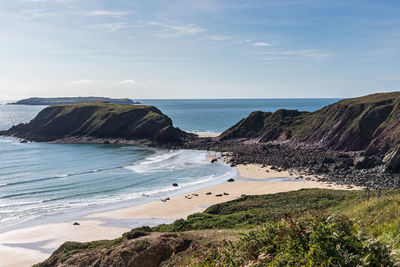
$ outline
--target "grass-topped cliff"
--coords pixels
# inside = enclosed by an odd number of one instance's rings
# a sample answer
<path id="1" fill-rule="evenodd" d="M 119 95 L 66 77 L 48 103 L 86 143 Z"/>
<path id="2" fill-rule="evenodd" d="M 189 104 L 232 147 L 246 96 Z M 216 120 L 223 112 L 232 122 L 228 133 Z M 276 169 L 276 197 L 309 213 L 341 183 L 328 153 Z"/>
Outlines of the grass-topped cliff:
<path id="1" fill-rule="evenodd" d="M 65 138 L 76 137 L 110 138 L 131 140 L 140 139 L 146 139 L 158 142 L 178 142 L 187 134 L 182 131 L 173 127 L 171 119 L 165 115 L 156 107 L 143 105 L 135 105 L 113 104 L 106 102 L 88 102 L 90 103 L 71 104 L 51 106 L 44 109 L 29 123 L 17 125 L 6 131 L 3 134 L 35 141 L 52 141 Z"/>
<path id="2" fill-rule="evenodd" d="M 267 112 L 255 111 L 219 136 L 219 140 L 250 140 L 260 143 L 276 142 L 290 146 L 297 145 L 340 151 L 366 151 L 368 155 L 378 156 L 385 164 L 385 171 L 400 171 L 400 91 L 391 93 L 379 93 L 356 98 L 342 100 L 314 112 L 300 112 L 296 110 L 279 110 L 273 113 Z"/>
<path id="3" fill-rule="evenodd" d="M 279 110 L 273 113 L 257 111 L 250 114 L 247 118 L 243 119 L 219 136 L 222 140 L 238 138 L 248 138 L 255 139 L 261 142 L 278 141 L 289 141 L 293 143 L 302 143 L 336 150 L 351 151 L 358 151 L 368 149 L 379 149 L 385 152 L 400 143 L 400 92 L 375 94 L 351 99 L 345 99 L 314 112 L 301 112 L 294 110 Z"/>
<path id="4" fill-rule="evenodd" d="M 63 245 L 46 261 L 38 265 L 42 267 L 53 266 L 399 266 L 400 232 L 400 194 L 398 190 L 383 191 L 382 196 L 379 200 L 375 191 L 368 202 L 366 191 L 346 191 L 319 189 L 306 189 L 297 191 L 270 195 L 246 196 L 239 199 L 209 207 L 205 212 L 191 215 L 187 220 L 179 220 L 172 224 L 159 226 L 151 228 L 147 227 L 136 228 L 116 240 L 106 240 L 86 243 L 68 242 Z"/>

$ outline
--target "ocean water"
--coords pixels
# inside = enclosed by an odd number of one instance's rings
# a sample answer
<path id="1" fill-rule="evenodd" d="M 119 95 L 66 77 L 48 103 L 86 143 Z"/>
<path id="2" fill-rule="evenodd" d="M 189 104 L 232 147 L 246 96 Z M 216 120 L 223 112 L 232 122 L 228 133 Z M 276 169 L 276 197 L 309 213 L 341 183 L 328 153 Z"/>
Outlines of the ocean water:
<path id="1" fill-rule="evenodd" d="M 140 203 L 190 191 L 223 182 L 236 175 L 235 169 L 221 163 L 211 164 L 205 161 L 207 152 L 187 150 L 165 150 L 143 147 L 115 145 L 75 144 L 21 143 L 17 139 L 0 136 L 0 232 L 38 219 L 44 220 L 60 214 L 66 214 L 77 210 L 90 212 L 91 210 Z M 273 111 L 282 108 L 286 108 L 313 111 L 336 101 L 336 99 L 250 99 L 230 100 L 140 100 L 145 104 L 155 105 L 174 120 L 174 125 L 188 131 L 197 132 L 218 133 L 228 128 L 254 110 Z M 7 129 L 13 125 L 31 120 L 44 106 L 18 106 L 0 105 L 0 130 Z M 173 187 L 171 183 L 178 183 L 180 187 Z"/>
<path id="2" fill-rule="evenodd" d="M 199 133 L 220 133 L 232 126 L 241 119 L 247 117 L 251 112 L 259 110 L 269 112 L 273 112 L 279 109 L 296 109 L 302 111 L 314 111 L 340 100 L 331 98 L 318 98 L 307 99 L 302 99 L 204 99 L 200 100 L 196 99 L 188 100 L 158 100 L 144 99 L 139 101 L 145 104 L 154 105 L 167 115 L 172 118 L 174 125 L 184 130 Z"/>

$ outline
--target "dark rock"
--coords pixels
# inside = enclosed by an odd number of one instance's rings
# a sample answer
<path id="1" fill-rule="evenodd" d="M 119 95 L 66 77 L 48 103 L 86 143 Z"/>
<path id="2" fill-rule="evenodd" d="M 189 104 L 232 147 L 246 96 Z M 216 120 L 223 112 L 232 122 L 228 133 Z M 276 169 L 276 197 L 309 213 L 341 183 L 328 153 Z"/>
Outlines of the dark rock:
<path id="1" fill-rule="evenodd" d="M 177 187 L 180 186 L 176 183 L 173 183 L 172 185 L 173 187 Z"/>
<path id="2" fill-rule="evenodd" d="M 215 163 L 219 160 L 216 159 L 213 159 L 212 158 L 211 163 Z"/>
<path id="3" fill-rule="evenodd" d="M 206 195 L 211 195 L 212 193 L 211 192 L 207 192 Z"/>
<path id="4" fill-rule="evenodd" d="M 24 140 L 20 141 L 20 143 L 28 143 L 28 141 L 27 140 Z"/>
<path id="5" fill-rule="evenodd" d="M 399 172 L 400 168 L 400 146 L 398 146 L 398 147 L 394 149 L 386 155 L 385 156 L 383 161 L 385 162 L 385 171 L 388 172 Z"/>
<path id="6" fill-rule="evenodd" d="M 217 194 L 214 196 L 218 197 L 222 197 L 224 195 L 220 194 Z"/>
<path id="7" fill-rule="evenodd" d="M 110 142 L 108 141 L 104 141 L 103 144 L 110 144 Z"/>
<path id="8" fill-rule="evenodd" d="M 224 192 L 224 195 L 229 195 L 229 193 Z"/>
<path id="9" fill-rule="evenodd" d="M 80 223 L 76 222 L 74 222 L 73 225 L 76 226 L 80 225 Z"/>
<path id="10" fill-rule="evenodd" d="M 324 158 L 322 163 L 334 163 L 335 162 L 333 158 L 327 157 Z"/>
<path id="11" fill-rule="evenodd" d="M 371 156 L 364 156 L 356 158 L 354 162 L 356 164 L 354 165 L 356 169 L 368 169 L 373 168 L 379 165 L 382 165 L 383 163 L 381 159 L 373 155 Z"/>
<path id="12" fill-rule="evenodd" d="M 226 181 L 228 182 L 234 182 L 235 181 L 234 178 L 231 178 Z"/>

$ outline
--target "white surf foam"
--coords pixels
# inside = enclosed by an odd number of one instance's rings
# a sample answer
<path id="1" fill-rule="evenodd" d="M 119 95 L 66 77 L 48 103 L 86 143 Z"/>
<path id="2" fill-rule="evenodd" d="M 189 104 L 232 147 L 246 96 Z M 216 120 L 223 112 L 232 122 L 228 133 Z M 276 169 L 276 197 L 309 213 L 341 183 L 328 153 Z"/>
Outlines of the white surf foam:
<path id="1" fill-rule="evenodd" d="M 195 164 L 199 164 L 204 163 L 206 152 L 193 151 L 187 150 L 181 150 L 177 151 L 171 151 L 153 156 L 147 157 L 145 160 L 134 165 L 126 166 L 123 168 L 133 171 L 137 173 L 141 173 L 158 171 L 173 170 L 189 168 Z"/>

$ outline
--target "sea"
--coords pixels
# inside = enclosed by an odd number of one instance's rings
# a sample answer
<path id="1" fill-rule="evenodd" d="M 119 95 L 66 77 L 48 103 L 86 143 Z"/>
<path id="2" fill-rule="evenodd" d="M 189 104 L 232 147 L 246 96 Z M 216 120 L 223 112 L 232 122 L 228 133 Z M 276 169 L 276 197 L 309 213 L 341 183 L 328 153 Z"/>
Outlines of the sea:
<path id="1" fill-rule="evenodd" d="M 43 223 L 53 218 L 77 213 L 84 214 L 147 202 L 189 192 L 224 182 L 237 175 L 236 170 L 223 163 L 212 164 L 206 161 L 207 151 L 181 150 L 169 150 L 127 145 L 79 144 L 21 143 L 18 139 L 7 137 L 0 137 L 0 233 L 37 222 Z M 146 99 L 138 100 L 144 104 L 154 105 L 173 120 L 174 126 L 189 132 L 207 134 L 221 133 L 252 112 L 257 110 L 274 112 L 279 109 L 295 109 L 303 111 L 315 111 L 340 99 L 314 99 L 175 99 Z M 0 130 L 5 130 L 20 123 L 30 122 L 45 106 L 8 105 L 4 103 L 0 105 Z M 176 182 L 178 187 L 171 186 Z"/>

